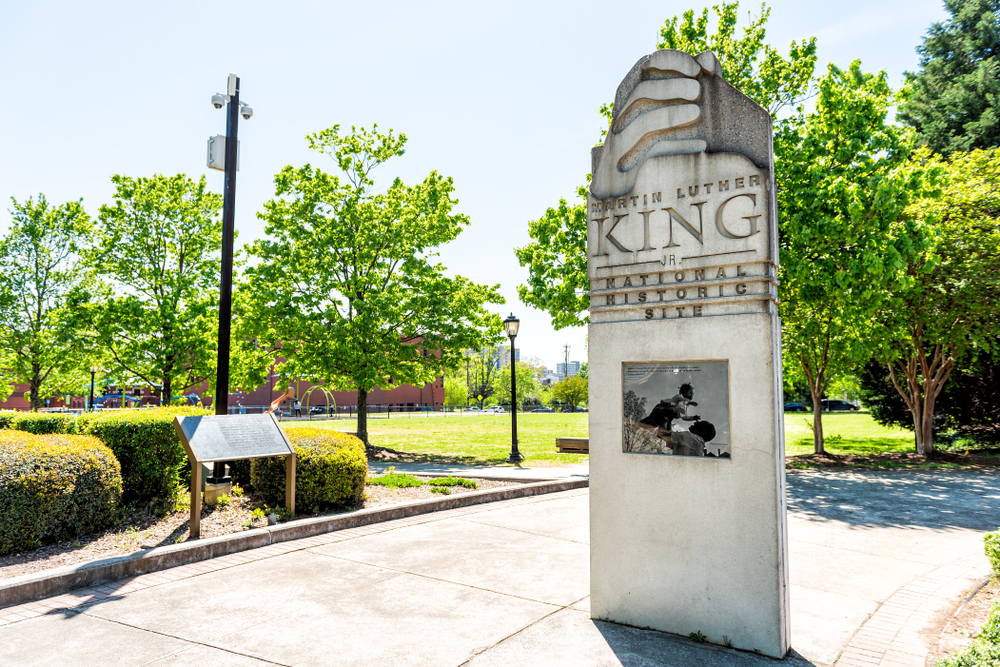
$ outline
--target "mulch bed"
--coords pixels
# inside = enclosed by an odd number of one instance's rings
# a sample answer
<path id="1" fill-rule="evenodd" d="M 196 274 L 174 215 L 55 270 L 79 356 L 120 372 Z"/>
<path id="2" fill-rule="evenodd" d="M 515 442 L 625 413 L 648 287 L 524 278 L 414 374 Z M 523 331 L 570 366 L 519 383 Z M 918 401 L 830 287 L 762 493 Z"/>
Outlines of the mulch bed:
<path id="1" fill-rule="evenodd" d="M 135 510 L 118 526 L 104 531 L 81 536 L 65 542 L 45 546 L 28 551 L 0 556 L 0 581 L 13 577 L 65 566 L 76 565 L 103 559 L 127 555 L 141 550 L 183 542 L 188 538 L 190 510 L 186 507 L 161 517 L 152 516 L 144 509 Z M 254 518 L 251 511 L 262 504 L 251 494 L 232 497 L 228 507 L 203 507 L 201 518 L 201 534 L 203 538 L 225 535 L 268 525 L 267 517 Z M 366 485 L 364 504 L 337 512 L 325 512 L 321 515 L 333 515 L 339 513 L 442 497 L 428 486 L 400 488 L 391 490 L 379 485 Z M 477 489 L 460 486 L 448 487 L 451 495 L 515 485 L 519 483 L 476 479 Z M 320 515 L 297 515 L 298 519 Z"/>
<path id="2" fill-rule="evenodd" d="M 937 636 L 928 638 L 931 648 L 927 664 L 933 664 L 942 659 L 967 648 L 971 644 L 986 621 L 995 600 L 1000 599 L 1000 583 L 993 580 L 977 592 L 957 610 L 953 616 L 945 622 L 943 628 Z"/>
<path id="3" fill-rule="evenodd" d="M 932 457 L 925 457 L 912 453 L 885 453 L 866 455 L 811 454 L 786 457 L 786 469 L 825 468 L 884 468 L 929 467 L 944 464 L 956 464 L 964 467 L 977 468 L 1000 468 L 1000 456 L 993 454 L 994 450 L 972 450 L 967 452 L 936 451 Z"/>

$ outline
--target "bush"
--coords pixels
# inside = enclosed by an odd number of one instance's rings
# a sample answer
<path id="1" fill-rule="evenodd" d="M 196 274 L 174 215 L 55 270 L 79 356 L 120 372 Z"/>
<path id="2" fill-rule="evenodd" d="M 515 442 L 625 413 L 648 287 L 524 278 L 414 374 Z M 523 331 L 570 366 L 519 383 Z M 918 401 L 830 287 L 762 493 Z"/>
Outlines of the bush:
<path id="1" fill-rule="evenodd" d="M 996 531 L 988 533 L 984 536 L 985 548 L 985 553 L 991 564 L 994 577 L 1000 578 L 1000 528 Z"/>
<path id="2" fill-rule="evenodd" d="M 18 411 L 0 411 L 0 430 L 6 430 L 11 428 L 11 423 L 13 419 L 22 413 Z"/>
<path id="3" fill-rule="evenodd" d="M 202 408 L 190 407 L 166 407 L 164 408 L 127 410 L 97 415 L 83 421 L 85 433 L 95 436 L 108 446 L 121 464 L 125 502 L 173 498 L 182 476 L 182 472 L 188 465 L 187 457 L 174 428 L 173 421 L 175 415 L 207 415 L 212 413 Z"/>
<path id="4" fill-rule="evenodd" d="M 77 425 L 78 416 L 72 414 L 60 413 L 16 412 L 6 428 L 39 435 L 50 434 L 78 434 Z"/>
<path id="5" fill-rule="evenodd" d="M 367 460 L 364 446 L 361 440 L 354 436 L 332 430 L 304 427 L 287 429 L 286 432 L 296 452 L 296 510 L 300 513 L 311 514 L 325 509 L 357 505 L 362 502 L 367 471 Z M 255 491 L 269 506 L 283 506 L 285 495 L 285 457 L 252 459 L 251 480 Z"/>
<path id="6" fill-rule="evenodd" d="M 936 663 L 936 667 L 1000 667 L 1000 600 L 995 600 L 988 619 L 972 644 L 964 650 Z"/>
<path id="7" fill-rule="evenodd" d="M 116 521 L 122 494 L 122 479 L 120 467 L 112 452 L 94 437 L 62 434 L 42 435 L 9 430 L 0 432 L 0 555 L 62 540 L 110 526 Z"/>

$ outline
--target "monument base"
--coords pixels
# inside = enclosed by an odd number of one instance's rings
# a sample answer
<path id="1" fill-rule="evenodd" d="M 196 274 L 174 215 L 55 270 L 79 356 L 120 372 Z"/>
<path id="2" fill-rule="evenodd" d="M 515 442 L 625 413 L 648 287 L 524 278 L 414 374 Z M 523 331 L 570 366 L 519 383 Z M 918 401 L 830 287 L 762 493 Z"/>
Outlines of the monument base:
<path id="1" fill-rule="evenodd" d="M 219 497 L 224 495 L 229 496 L 232 492 L 232 485 L 230 481 L 226 483 L 216 484 L 206 483 L 204 490 L 204 503 L 211 506 L 216 504 Z"/>

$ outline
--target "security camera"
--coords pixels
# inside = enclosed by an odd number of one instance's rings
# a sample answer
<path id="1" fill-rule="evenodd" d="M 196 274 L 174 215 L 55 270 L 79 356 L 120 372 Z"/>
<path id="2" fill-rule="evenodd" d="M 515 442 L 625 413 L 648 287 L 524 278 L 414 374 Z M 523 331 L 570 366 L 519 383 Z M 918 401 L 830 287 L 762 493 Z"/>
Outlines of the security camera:
<path id="1" fill-rule="evenodd" d="M 241 114 L 244 120 L 248 120 L 252 117 L 253 113 L 252 108 L 248 105 L 242 105 Z"/>
<path id="2" fill-rule="evenodd" d="M 226 101 L 225 97 L 222 95 L 217 93 L 212 96 L 212 102 L 213 106 L 217 109 L 221 109 L 225 105 Z"/>

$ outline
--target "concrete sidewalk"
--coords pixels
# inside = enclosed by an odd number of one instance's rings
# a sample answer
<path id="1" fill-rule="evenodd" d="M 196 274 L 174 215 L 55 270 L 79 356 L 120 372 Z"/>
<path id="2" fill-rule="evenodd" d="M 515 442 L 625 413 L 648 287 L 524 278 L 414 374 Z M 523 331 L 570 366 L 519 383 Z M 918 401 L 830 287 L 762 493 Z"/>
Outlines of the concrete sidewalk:
<path id="1" fill-rule="evenodd" d="M 506 481 L 532 482 L 569 479 L 574 478 L 589 478 L 589 463 L 553 467 L 487 466 L 450 465 L 444 464 L 374 462 L 369 462 L 369 471 L 373 474 L 381 474 L 391 467 L 397 472 L 428 477 L 444 477 L 449 476 Z"/>
<path id="2" fill-rule="evenodd" d="M 662 633 L 614 625 L 589 619 L 588 491 L 577 490 L 446 511 L 336 532 L 188 565 L 0 612 L 0 665 L 70 665 L 359 665 L 373 664 L 483 667 L 495 665 L 764 666 L 775 661 Z M 980 536 L 1000 523 L 1000 479 L 996 474 L 955 471 L 854 472 L 789 474 L 792 641 L 796 653 L 781 665 L 924 665 L 928 629 L 988 573 Z"/>

